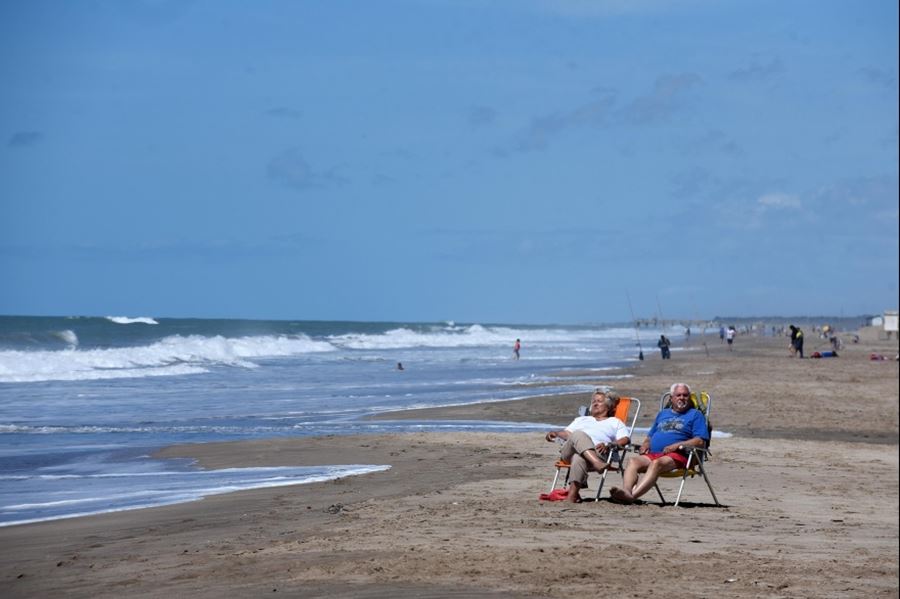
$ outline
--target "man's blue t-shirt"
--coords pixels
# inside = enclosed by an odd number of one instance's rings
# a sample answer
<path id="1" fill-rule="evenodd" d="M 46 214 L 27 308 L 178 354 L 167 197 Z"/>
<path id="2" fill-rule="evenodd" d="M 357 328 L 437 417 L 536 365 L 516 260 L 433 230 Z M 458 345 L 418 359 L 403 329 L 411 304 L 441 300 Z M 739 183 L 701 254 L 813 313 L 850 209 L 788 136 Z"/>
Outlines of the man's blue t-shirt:
<path id="1" fill-rule="evenodd" d="M 695 437 L 700 437 L 708 443 L 710 436 L 706 419 L 700 411 L 693 408 L 682 414 L 667 408 L 659 412 L 648 434 L 650 438 L 650 451 L 655 453 L 662 452 L 666 446 L 674 443 L 686 441 Z"/>

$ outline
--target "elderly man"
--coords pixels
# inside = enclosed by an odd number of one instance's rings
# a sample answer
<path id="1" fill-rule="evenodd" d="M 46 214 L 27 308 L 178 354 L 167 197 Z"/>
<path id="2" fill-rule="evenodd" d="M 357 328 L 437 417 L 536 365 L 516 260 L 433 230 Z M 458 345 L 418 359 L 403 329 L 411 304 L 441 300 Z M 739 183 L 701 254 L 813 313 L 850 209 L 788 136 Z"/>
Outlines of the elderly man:
<path id="1" fill-rule="evenodd" d="M 642 444 L 637 455 L 629 459 L 626 465 L 624 477 L 624 488 L 611 488 L 611 497 L 614 501 L 622 503 L 632 503 L 652 488 L 661 474 L 687 466 L 687 454 L 690 447 L 706 448 L 710 435 L 706 419 L 702 412 L 693 407 L 691 400 L 691 390 L 687 384 L 677 383 L 671 386 L 671 407 L 660 411 Z M 643 478 L 638 482 L 639 475 L 643 473 Z"/>
<path id="2" fill-rule="evenodd" d="M 580 502 L 580 489 L 585 487 L 589 470 L 601 472 L 608 467 L 602 455 L 610 445 L 615 444 L 623 447 L 630 442 L 628 427 L 614 415 L 619 400 L 619 396 L 598 389 L 594 394 L 590 408 L 590 415 L 578 417 L 564 429 L 547 433 L 545 437 L 547 441 L 554 441 L 558 438 L 566 441 L 560 449 L 560 457 L 571 464 L 569 476 L 570 481 L 566 501 L 573 502 Z"/>

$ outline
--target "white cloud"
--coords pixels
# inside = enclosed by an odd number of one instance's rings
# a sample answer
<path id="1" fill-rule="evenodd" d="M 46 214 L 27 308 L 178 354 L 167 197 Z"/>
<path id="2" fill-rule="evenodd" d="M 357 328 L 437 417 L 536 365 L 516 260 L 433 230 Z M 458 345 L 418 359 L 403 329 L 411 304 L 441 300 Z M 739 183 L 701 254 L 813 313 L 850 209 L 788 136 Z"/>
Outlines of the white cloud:
<path id="1" fill-rule="evenodd" d="M 764 209 L 799 209 L 801 206 L 801 200 L 795 195 L 782 192 L 774 192 L 765 194 L 758 198 L 757 204 Z"/>

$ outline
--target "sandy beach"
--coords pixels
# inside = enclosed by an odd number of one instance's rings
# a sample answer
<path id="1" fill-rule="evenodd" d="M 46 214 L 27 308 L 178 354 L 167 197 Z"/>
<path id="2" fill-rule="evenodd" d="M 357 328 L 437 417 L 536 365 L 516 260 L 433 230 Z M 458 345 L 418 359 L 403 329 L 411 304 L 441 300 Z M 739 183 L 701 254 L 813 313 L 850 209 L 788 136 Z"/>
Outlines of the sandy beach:
<path id="1" fill-rule="evenodd" d="M 194 457 L 207 468 L 271 465 L 390 464 L 391 470 L 329 482 L 235 493 L 172 506 L 0 528 L 0 594 L 5 597 L 207 597 L 268 595 L 307 597 L 549 597 L 563 594 L 702 597 L 898 597 L 898 382 L 897 343 L 867 329 L 835 359 L 790 359 L 785 338 L 738 337 L 731 352 L 717 337 L 695 338 L 663 362 L 655 350 L 629 371 L 633 378 L 602 382 L 645 401 L 639 426 L 651 424 L 661 393 L 677 380 L 713 394 L 712 420 L 716 429 L 734 435 L 713 440 L 709 473 L 722 507 L 715 507 L 701 479 L 689 481 L 682 507 L 660 506 L 651 493 L 641 505 L 621 506 L 604 499 L 575 505 L 537 501 L 551 481 L 557 445 L 543 441 L 543 433 L 438 433 L 324 437 L 177 446 L 163 450 L 161 457 Z M 386 418 L 478 419 L 567 424 L 588 396 L 576 394 L 525 400 L 388 414 Z M 826 346 L 808 333 L 807 354 Z M 662 489 L 673 497 L 677 481 L 665 480 Z M 596 474 L 582 496 L 593 497 Z M 891 360 L 871 361 L 870 353 L 886 354 Z"/>

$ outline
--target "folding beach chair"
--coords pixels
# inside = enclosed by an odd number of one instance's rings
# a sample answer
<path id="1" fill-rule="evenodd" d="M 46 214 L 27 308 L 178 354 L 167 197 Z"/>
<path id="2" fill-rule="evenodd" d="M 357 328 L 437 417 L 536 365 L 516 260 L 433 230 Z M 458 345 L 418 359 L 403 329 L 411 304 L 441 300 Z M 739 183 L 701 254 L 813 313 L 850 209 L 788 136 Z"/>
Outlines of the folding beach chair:
<path id="1" fill-rule="evenodd" d="M 631 439 L 640 411 L 641 403 L 639 399 L 628 397 L 620 397 L 614 416 L 626 424 Z M 607 453 L 606 460 L 608 468 L 603 470 L 595 497 L 599 500 L 608 472 L 612 470 L 623 474 L 623 459 L 628 449 L 612 446 Z M 560 459 L 555 462 L 556 471 L 550 488 L 551 492 L 555 489 L 560 478 L 561 472 L 565 471 L 563 487 L 568 486 L 571 463 Z M 586 415 L 587 409 L 583 407 L 579 412 L 580 417 Z M 627 418 L 631 412 L 631 419 Z"/>
<path id="2" fill-rule="evenodd" d="M 702 476 L 707 485 L 716 506 L 720 506 L 706 471 L 705 462 L 710 458 L 708 443 L 706 448 L 690 448 L 686 467 L 674 470 L 661 474 L 659 478 L 680 478 L 681 480 L 674 506 L 678 507 L 687 478 L 692 478 L 698 475 Z M 711 405 L 711 396 L 706 392 L 695 393 L 691 392 L 691 399 L 693 406 L 700 411 L 706 419 L 710 435 L 712 434 L 712 427 L 709 417 Z M 671 394 L 667 392 L 660 397 L 660 410 L 671 406 Z M 666 502 L 657 482 L 655 488 L 664 506 Z"/>

